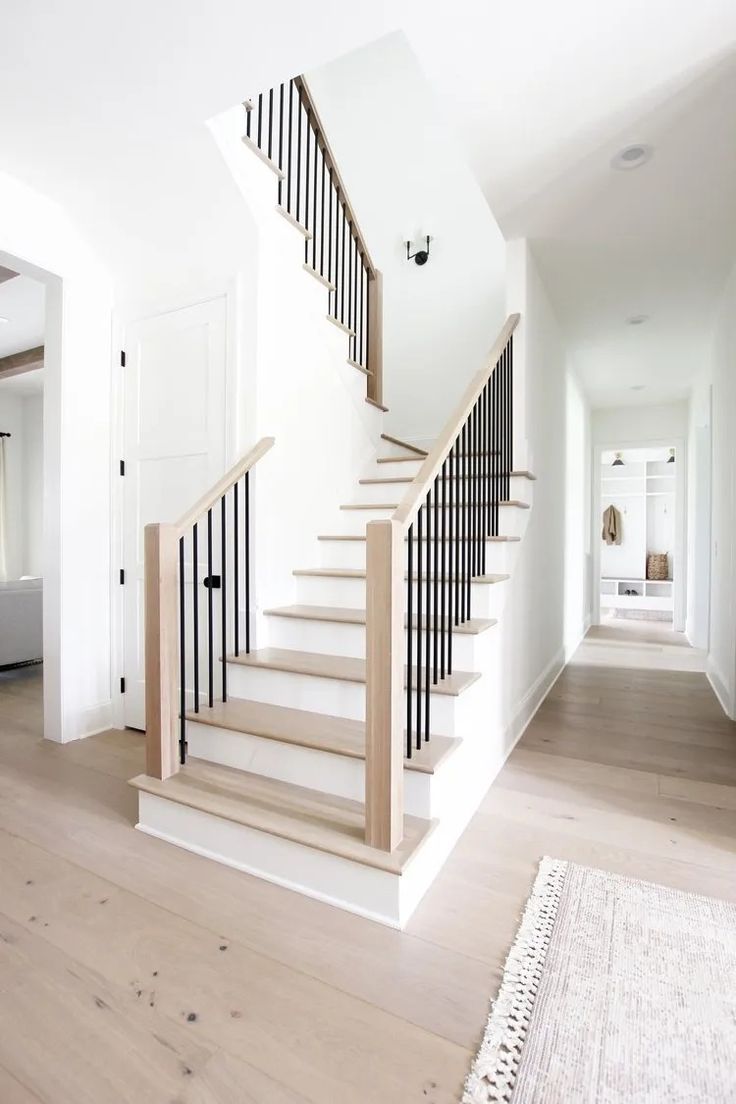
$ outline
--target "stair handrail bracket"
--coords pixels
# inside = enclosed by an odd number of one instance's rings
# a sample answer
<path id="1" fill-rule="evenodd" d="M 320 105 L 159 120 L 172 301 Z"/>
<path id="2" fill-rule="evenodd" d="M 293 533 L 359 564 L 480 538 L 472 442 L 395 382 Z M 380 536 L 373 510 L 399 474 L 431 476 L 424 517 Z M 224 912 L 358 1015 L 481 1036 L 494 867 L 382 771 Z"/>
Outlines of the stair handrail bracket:
<path id="1" fill-rule="evenodd" d="M 366 529 L 366 704 L 365 831 L 367 844 L 391 852 L 403 838 L 403 757 L 411 758 L 430 737 L 430 688 L 452 674 L 452 628 L 471 619 L 471 581 L 485 572 L 487 537 L 498 535 L 499 505 L 509 499 L 513 457 L 513 336 L 521 317 L 515 313 L 508 316 L 481 370 L 476 374 L 390 519 L 370 522 Z"/>
<path id="2" fill-rule="evenodd" d="M 202 696 L 210 706 L 214 705 L 216 648 L 222 649 L 218 695 L 227 700 L 225 656 L 231 648 L 250 650 L 250 472 L 274 445 L 273 437 L 265 437 L 249 450 L 203 496 L 174 523 L 148 523 L 144 529 L 146 774 L 163 780 L 175 774 L 186 758 L 186 716 L 189 704 L 198 712 Z M 219 629 L 217 646 L 214 639 L 214 589 L 219 589 Z M 200 657 L 200 617 L 205 634 L 206 669 L 202 675 Z M 199 546 L 198 525 L 206 521 L 206 545 L 202 551 Z M 200 567 L 207 572 L 202 582 L 207 591 L 204 611 L 200 585 Z M 218 525 L 219 540 L 214 544 L 213 531 Z M 194 687 L 186 686 L 191 672 Z M 200 696 L 200 680 L 207 690 Z"/>

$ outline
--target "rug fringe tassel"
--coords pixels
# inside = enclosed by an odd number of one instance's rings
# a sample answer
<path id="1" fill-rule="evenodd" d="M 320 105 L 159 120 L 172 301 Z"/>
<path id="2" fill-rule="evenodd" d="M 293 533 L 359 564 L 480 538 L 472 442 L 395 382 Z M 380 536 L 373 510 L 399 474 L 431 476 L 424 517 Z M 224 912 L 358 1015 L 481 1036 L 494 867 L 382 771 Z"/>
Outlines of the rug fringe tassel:
<path id="1" fill-rule="evenodd" d="M 538 987 L 557 912 L 568 863 L 545 856 L 542 860 L 513 945 L 506 960 L 501 986 L 496 1000 L 492 1003 L 481 1047 L 465 1085 L 462 1104 L 492 1104 L 510 1101 Z"/>

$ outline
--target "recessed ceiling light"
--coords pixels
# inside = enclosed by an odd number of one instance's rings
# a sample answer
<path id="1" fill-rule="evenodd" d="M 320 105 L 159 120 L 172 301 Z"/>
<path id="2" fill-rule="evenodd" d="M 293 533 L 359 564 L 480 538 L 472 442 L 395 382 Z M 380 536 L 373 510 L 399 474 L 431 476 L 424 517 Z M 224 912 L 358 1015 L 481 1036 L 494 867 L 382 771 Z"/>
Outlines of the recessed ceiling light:
<path id="1" fill-rule="evenodd" d="M 649 316 L 645 314 L 639 314 L 637 315 L 632 315 L 626 319 L 627 324 L 633 326 L 637 326 L 641 325 L 645 323 L 649 320 Z"/>
<path id="2" fill-rule="evenodd" d="M 629 388 L 633 391 L 640 391 L 645 389 L 645 385 L 641 384 L 637 385 L 633 385 Z"/>
<path id="3" fill-rule="evenodd" d="M 611 162 L 611 167 L 617 170 L 629 170 L 637 168 L 649 161 L 652 155 L 653 151 L 651 146 L 645 144 L 637 143 L 625 147 L 614 156 Z"/>

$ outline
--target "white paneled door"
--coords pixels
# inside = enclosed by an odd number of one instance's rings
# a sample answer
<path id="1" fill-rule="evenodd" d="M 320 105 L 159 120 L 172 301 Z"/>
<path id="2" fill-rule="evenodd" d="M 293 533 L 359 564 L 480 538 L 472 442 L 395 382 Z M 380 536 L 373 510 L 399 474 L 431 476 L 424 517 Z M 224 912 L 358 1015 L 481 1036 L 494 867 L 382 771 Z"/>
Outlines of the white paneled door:
<path id="1" fill-rule="evenodd" d="M 225 470 L 226 301 L 225 296 L 132 323 L 126 328 L 124 382 L 124 639 L 124 722 L 131 727 L 145 729 L 144 688 L 144 613 L 143 536 L 146 523 L 175 521 Z"/>

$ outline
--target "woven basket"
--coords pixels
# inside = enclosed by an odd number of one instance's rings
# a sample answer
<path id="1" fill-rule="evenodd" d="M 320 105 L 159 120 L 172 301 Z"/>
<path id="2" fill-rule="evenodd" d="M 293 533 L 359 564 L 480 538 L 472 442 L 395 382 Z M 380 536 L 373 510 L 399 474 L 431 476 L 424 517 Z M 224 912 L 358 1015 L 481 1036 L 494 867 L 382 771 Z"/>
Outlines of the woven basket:
<path id="1" fill-rule="evenodd" d="M 647 557 L 647 565 L 646 576 L 648 580 L 657 581 L 667 580 L 669 578 L 668 559 L 667 553 L 649 553 Z"/>

